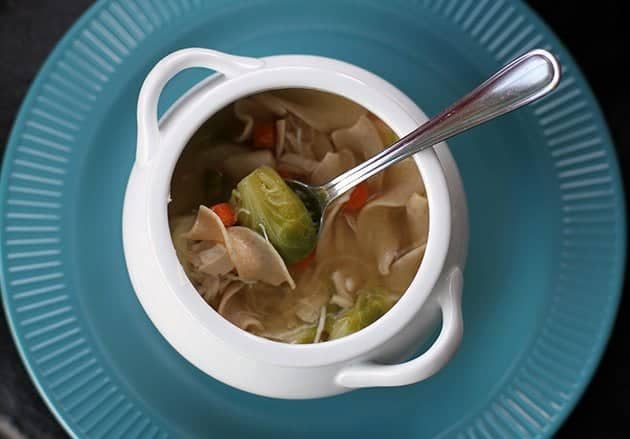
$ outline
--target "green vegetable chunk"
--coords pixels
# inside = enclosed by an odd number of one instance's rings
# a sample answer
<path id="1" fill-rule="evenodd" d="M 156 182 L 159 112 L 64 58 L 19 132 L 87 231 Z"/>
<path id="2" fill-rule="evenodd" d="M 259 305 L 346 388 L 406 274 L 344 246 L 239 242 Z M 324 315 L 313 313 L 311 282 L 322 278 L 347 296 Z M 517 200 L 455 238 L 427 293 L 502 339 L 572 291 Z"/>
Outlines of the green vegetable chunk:
<path id="1" fill-rule="evenodd" d="M 263 333 L 262 336 L 278 341 L 293 344 L 309 344 L 314 342 L 317 330 L 316 326 L 310 325 L 304 325 L 284 332 L 280 332 L 276 331 L 271 333 Z"/>
<path id="2" fill-rule="evenodd" d="M 306 327 L 294 335 L 294 337 L 287 342 L 297 344 L 306 344 L 313 343 L 316 335 L 316 327 Z"/>
<path id="3" fill-rule="evenodd" d="M 300 198 L 293 192 L 276 171 L 269 167 L 262 166 L 251 173 L 240 181 L 232 194 L 231 202 L 238 214 L 238 223 L 266 236 L 287 264 L 295 263 L 307 256 L 315 246 L 317 238 L 317 231 L 310 215 Z"/>
<path id="4" fill-rule="evenodd" d="M 381 288 L 365 288 L 359 290 L 356 302 L 352 307 L 327 320 L 326 325 L 326 330 L 331 340 L 345 336 L 358 331 L 366 327 L 375 321 L 383 315 L 392 307 L 396 300 L 389 292 Z"/>

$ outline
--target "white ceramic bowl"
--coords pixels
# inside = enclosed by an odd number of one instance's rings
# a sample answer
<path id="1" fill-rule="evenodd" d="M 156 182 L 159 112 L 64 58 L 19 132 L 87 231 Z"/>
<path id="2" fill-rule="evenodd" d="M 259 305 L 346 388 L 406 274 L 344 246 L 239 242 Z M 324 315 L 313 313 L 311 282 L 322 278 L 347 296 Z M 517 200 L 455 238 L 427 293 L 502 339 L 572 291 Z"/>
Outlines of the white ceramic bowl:
<path id="1" fill-rule="evenodd" d="M 367 328 L 341 339 L 313 345 L 289 345 L 254 336 L 234 326 L 204 302 L 187 278 L 177 258 L 169 233 L 167 206 L 171 176 L 179 156 L 193 133 L 218 110 L 241 97 L 266 90 L 284 88 L 310 88 L 335 93 L 357 102 L 379 117 L 401 137 L 428 119 L 417 106 L 395 87 L 363 69 L 332 59 L 310 56 L 275 56 L 258 59 L 237 57 L 206 49 L 191 48 L 178 51 L 161 60 L 147 76 L 140 92 L 137 111 L 138 125 L 137 156 L 128 183 L 123 212 L 123 243 L 128 270 L 136 294 L 148 316 L 167 341 L 185 358 L 205 373 L 234 387 L 260 395 L 285 398 L 311 398 L 331 395 L 362 387 L 407 385 L 425 379 L 444 367 L 459 345 L 463 331 L 461 311 L 462 272 L 465 260 L 467 237 L 467 211 L 459 174 L 446 144 L 416 154 L 415 159 L 425 185 L 429 204 L 429 229 L 426 253 L 419 269 L 409 288 L 388 313 Z M 158 124 L 157 103 L 163 87 L 179 71 L 193 67 L 204 67 L 218 72 L 193 88 L 175 103 Z M 432 346 L 418 357 L 399 363 L 413 353 L 442 314 L 442 329 Z"/>

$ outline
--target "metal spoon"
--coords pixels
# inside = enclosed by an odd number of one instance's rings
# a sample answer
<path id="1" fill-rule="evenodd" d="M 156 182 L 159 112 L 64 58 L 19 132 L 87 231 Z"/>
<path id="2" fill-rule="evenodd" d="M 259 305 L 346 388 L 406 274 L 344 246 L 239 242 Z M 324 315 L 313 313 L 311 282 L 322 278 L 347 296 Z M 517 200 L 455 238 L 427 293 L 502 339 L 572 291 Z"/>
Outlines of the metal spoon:
<path id="1" fill-rule="evenodd" d="M 546 50 L 535 49 L 519 57 L 505 66 L 470 93 L 383 151 L 321 186 L 313 186 L 294 180 L 287 180 L 287 184 L 297 193 L 312 214 L 320 230 L 325 211 L 332 201 L 365 180 L 392 165 L 422 150 L 430 147 L 460 133 L 532 102 L 552 91 L 559 82 L 561 74 L 559 63 L 555 57 Z"/>

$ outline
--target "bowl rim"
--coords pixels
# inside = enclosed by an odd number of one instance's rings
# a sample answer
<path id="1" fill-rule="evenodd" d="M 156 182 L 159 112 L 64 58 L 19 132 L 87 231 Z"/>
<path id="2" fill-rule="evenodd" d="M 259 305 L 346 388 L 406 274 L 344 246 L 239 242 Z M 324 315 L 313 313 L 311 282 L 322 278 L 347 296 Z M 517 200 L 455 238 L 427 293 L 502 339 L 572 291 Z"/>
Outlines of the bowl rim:
<path id="1" fill-rule="evenodd" d="M 199 336 L 192 340 L 194 355 L 208 355 L 208 335 L 247 354 L 271 364 L 302 367 L 321 366 L 340 362 L 369 353 L 394 336 L 410 322 L 427 300 L 441 276 L 450 244 L 452 207 L 444 171 L 433 148 L 415 154 L 414 159 L 425 185 L 429 207 L 429 229 L 425 254 L 421 264 L 410 285 L 393 307 L 368 327 L 342 338 L 317 344 L 294 345 L 270 340 L 250 333 L 235 326 L 205 302 L 185 275 L 175 253 L 169 229 L 167 204 L 174 167 L 188 141 L 201 124 L 226 105 L 240 98 L 263 91 L 284 88 L 310 88 L 340 95 L 354 101 L 376 115 L 401 137 L 428 118 L 412 101 L 390 84 L 369 72 L 341 61 L 320 57 L 296 55 L 264 57 L 265 66 L 261 69 L 228 79 L 219 74 L 212 75 L 188 91 L 172 105 L 160 120 L 163 141 L 166 145 L 143 170 L 145 187 L 153 187 L 147 193 L 146 219 L 151 242 L 165 287 L 186 310 L 199 330 Z M 177 340 L 171 340 L 163 325 L 169 325 L 152 312 L 156 302 L 143 299 L 144 292 L 134 284 L 134 290 L 153 323 L 174 347 L 188 358 L 179 348 Z M 135 276 L 149 276 L 153 273 L 139 273 L 128 259 L 128 267 L 132 281 Z M 129 243 L 123 235 L 125 254 Z M 130 184 L 140 184 L 138 179 L 130 179 Z M 125 196 L 125 211 L 130 207 Z M 135 163 L 131 174 L 138 171 Z"/>

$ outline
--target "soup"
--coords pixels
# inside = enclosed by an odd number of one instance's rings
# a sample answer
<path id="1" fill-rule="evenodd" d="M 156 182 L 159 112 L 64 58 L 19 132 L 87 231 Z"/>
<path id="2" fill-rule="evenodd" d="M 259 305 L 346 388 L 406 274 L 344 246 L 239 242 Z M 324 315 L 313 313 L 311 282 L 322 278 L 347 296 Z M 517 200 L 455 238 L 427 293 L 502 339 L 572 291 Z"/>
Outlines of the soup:
<path id="1" fill-rule="evenodd" d="M 171 183 L 171 199 L 168 210 L 172 238 L 178 258 L 189 279 L 204 300 L 227 320 L 246 331 L 272 340 L 290 343 L 318 343 L 346 336 L 373 323 L 394 305 L 409 286 L 423 258 L 428 232 L 428 205 L 423 184 L 413 159 L 404 160 L 361 184 L 335 201 L 328 209 L 319 236 L 310 211 L 282 180 L 294 179 L 315 185 L 322 184 L 379 152 L 398 139 L 392 130 L 364 108 L 340 96 L 313 90 L 287 89 L 266 92 L 240 99 L 214 115 L 191 138 L 176 165 Z"/>

